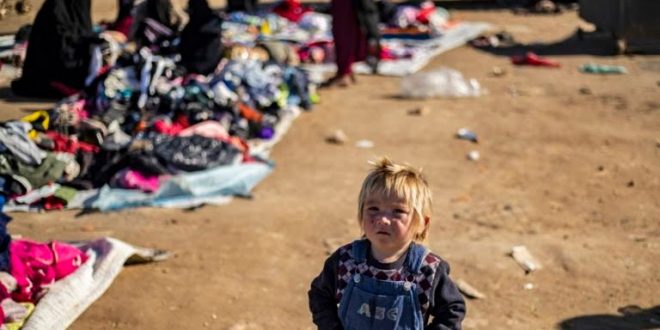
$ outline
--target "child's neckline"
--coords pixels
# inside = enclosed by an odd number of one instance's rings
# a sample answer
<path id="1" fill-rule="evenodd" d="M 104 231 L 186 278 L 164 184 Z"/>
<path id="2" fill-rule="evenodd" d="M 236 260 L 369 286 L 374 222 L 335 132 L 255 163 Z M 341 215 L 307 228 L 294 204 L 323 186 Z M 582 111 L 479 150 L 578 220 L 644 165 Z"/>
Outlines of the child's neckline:
<path id="1" fill-rule="evenodd" d="M 379 260 L 374 257 L 371 246 L 371 244 L 367 239 L 368 245 L 369 243 L 367 257 L 369 263 L 375 266 L 376 268 L 389 270 L 390 269 L 396 269 L 402 267 L 406 260 L 408 252 L 411 247 L 413 243 L 409 244 L 407 248 L 403 252 L 396 260 L 389 262 L 384 262 Z"/>

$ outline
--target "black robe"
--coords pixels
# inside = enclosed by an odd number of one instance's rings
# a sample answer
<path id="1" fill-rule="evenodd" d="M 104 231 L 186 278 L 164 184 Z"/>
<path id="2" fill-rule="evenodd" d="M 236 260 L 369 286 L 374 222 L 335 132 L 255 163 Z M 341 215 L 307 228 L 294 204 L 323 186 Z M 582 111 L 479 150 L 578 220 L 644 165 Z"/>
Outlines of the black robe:
<path id="1" fill-rule="evenodd" d="M 56 98 L 64 95 L 59 90 L 52 87 L 55 81 L 73 89 L 79 90 L 83 88 L 85 79 L 89 72 L 89 64 L 91 59 L 90 48 L 94 34 L 92 29 L 91 8 L 91 0 L 46 0 L 37 14 L 30 34 L 26 56 L 21 77 L 12 82 L 12 89 L 15 94 L 23 96 Z"/>
<path id="2" fill-rule="evenodd" d="M 182 65 L 186 68 L 188 72 L 202 74 L 206 75 L 213 72 L 222 57 L 223 48 L 221 39 L 222 27 L 222 19 L 214 13 L 209 6 L 206 0 L 189 0 L 188 5 L 189 21 L 183 30 L 181 36 L 180 50 Z"/>

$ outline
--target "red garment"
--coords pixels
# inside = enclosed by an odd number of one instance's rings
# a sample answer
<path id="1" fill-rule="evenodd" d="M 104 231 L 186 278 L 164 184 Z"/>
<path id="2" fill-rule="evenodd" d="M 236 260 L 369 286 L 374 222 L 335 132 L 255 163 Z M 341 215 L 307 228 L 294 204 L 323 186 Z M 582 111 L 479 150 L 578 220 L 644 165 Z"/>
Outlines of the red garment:
<path id="1" fill-rule="evenodd" d="M 53 196 L 49 196 L 44 199 L 43 205 L 44 209 L 49 211 L 52 210 L 63 210 L 65 207 L 67 203 L 66 201 L 60 198 Z"/>
<path id="2" fill-rule="evenodd" d="M 53 140 L 55 146 L 53 151 L 64 152 L 74 154 L 79 150 L 90 153 L 96 153 L 100 151 L 99 147 L 85 142 L 77 141 L 77 139 L 73 139 L 63 135 L 55 131 L 49 131 L 45 133 L 49 138 Z"/>
<path id="3" fill-rule="evenodd" d="M 12 297 L 15 301 L 24 302 L 31 302 L 36 303 L 45 293 L 45 289 L 54 282 L 67 276 L 79 268 L 87 259 L 87 255 L 74 246 L 54 241 L 47 243 L 40 243 L 28 240 L 18 239 L 11 242 L 9 248 L 10 272 L 17 282 L 17 289 L 12 293 Z"/>
<path id="4" fill-rule="evenodd" d="M 157 120 L 153 125 L 154 130 L 155 130 L 159 133 L 168 135 L 173 136 L 179 134 L 184 128 L 182 125 L 176 122 L 170 124 L 164 120 Z"/>
<path id="5" fill-rule="evenodd" d="M 311 11 L 311 8 L 307 6 L 302 6 L 298 0 L 284 0 L 276 5 L 272 11 L 282 17 L 286 18 L 293 22 L 298 22 L 305 13 Z"/>
<path id="6" fill-rule="evenodd" d="M 133 21 L 133 17 L 131 16 L 127 16 L 112 24 L 108 29 L 122 33 L 124 36 L 128 37 L 130 29 L 132 25 Z"/>
<path id="7" fill-rule="evenodd" d="M 367 51 L 367 42 L 366 37 L 360 28 L 357 16 L 357 12 L 353 4 L 352 0 L 332 0 L 330 13 L 333 21 L 332 28 L 332 32 L 335 43 L 336 60 L 337 68 L 337 76 L 344 76 L 352 73 L 352 64 L 366 59 Z"/>
<path id="8" fill-rule="evenodd" d="M 536 54 L 532 52 L 528 52 L 523 56 L 514 56 L 511 58 L 513 64 L 520 65 L 524 65 L 541 66 L 557 68 L 560 67 L 560 63 L 555 61 L 540 57 Z"/>

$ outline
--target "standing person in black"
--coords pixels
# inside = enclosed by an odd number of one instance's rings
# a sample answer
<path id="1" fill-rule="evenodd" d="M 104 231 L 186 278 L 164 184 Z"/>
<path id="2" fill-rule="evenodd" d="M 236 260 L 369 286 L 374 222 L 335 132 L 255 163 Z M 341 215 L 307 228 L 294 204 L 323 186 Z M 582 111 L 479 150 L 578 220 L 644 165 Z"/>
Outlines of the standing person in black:
<path id="1" fill-rule="evenodd" d="M 76 92 L 84 87 L 84 83 L 89 71 L 89 64 L 91 60 L 90 48 L 95 35 L 92 29 L 91 11 L 91 0 L 46 0 L 37 14 L 30 34 L 26 56 L 21 77 L 13 81 L 11 86 L 14 93 L 21 96 L 53 98 L 59 98 Z"/>
<path id="2" fill-rule="evenodd" d="M 212 11 L 208 4 L 207 0 L 188 0 L 188 7 L 189 21 L 182 31 L 181 36 L 180 50 L 182 65 L 186 68 L 189 73 L 194 73 L 206 75 L 213 72 L 222 58 L 223 47 L 221 38 L 222 36 L 222 19 Z"/>

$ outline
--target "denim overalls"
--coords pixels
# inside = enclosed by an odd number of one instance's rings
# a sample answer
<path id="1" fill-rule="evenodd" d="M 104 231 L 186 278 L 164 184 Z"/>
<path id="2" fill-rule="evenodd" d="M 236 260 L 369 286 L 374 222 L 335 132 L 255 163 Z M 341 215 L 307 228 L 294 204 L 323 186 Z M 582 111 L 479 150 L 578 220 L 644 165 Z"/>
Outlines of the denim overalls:
<path id="1" fill-rule="evenodd" d="M 344 329 L 349 330 L 353 329 L 360 330 L 374 329 L 413 330 L 423 329 L 424 325 L 418 296 L 416 283 L 405 281 L 387 281 L 361 275 L 356 269 L 341 298 L 339 305 L 339 315 Z M 418 274 L 427 251 L 423 246 L 412 243 L 407 253 L 404 266 L 411 274 Z M 356 265 L 366 262 L 368 245 L 365 239 L 353 242 L 352 252 Z"/>

